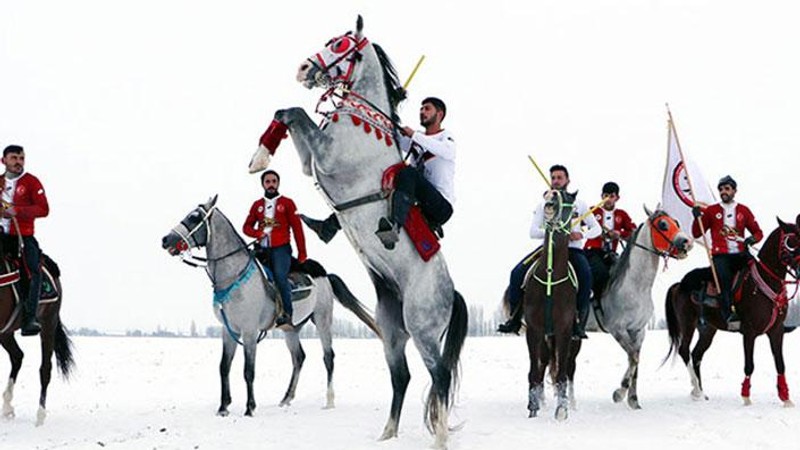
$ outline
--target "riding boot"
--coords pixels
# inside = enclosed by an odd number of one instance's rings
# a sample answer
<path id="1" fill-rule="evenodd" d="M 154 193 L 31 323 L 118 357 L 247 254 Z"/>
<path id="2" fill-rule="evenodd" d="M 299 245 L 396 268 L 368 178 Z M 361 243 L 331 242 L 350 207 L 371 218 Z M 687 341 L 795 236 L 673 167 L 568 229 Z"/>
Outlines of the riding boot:
<path id="1" fill-rule="evenodd" d="M 39 334 L 41 327 L 36 318 L 36 313 L 38 305 L 38 298 L 35 297 L 26 299 L 23 304 L 23 313 L 21 331 L 22 336 L 31 336 Z"/>
<path id="2" fill-rule="evenodd" d="M 384 218 L 380 218 L 378 229 L 375 233 L 381 241 L 387 250 L 392 250 L 399 239 L 399 229 L 401 225 L 405 223 L 410 209 L 414 202 L 413 197 L 402 191 L 397 190 L 392 194 L 391 209 L 392 207 L 391 221 Z"/>
<path id="3" fill-rule="evenodd" d="M 588 337 L 585 331 L 586 323 L 588 321 L 589 309 L 588 304 L 587 306 L 579 307 L 577 320 L 573 328 L 573 339 L 587 339 Z"/>
<path id="4" fill-rule="evenodd" d="M 510 333 L 518 334 L 522 324 L 521 320 L 523 311 L 522 305 L 518 306 L 512 315 L 506 322 L 499 325 L 497 329 L 498 332 L 512 334 Z"/>
<path id="5" fill-rule="evenodd" d="M 321 240 L 325 243 L 329 243 L 341 228 L 341 226 L 335 214 L 332 214 L 324 220 L 321 221 L 310 218 L 302 214 L 298 215 L 304 223 L 313 231 L 314 231 Z"/>

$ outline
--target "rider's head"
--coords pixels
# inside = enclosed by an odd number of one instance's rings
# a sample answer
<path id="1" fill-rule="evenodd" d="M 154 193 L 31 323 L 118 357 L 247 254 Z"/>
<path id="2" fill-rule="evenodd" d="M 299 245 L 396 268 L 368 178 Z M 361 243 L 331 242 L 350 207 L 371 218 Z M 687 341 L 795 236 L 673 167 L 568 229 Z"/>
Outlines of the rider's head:
<path id="1" fill-rule="evenodd" d="M 620 197 L 619 196 L 619 187 L 617 183 L 613 182 L 608 182 L 603 185 L 602 192 L 601 196 L 604 201 L 603 207 L 607 210 L 613 210 L 617 201 Z"/>
<path id="2" fill-rule="evenodd" d="M 733 200 L 737 191 L 737 183 L 729 174 L 719 180 L 718 185 L 718 189 L 723 203 L 731 203 Z"/>
<path id="3" fill-rule="evenodd" d="M 420 125 L 426 128 L 435 125 L 440 125 L 446 115 L 446 105 L 442 100 L 436 97 L 427 97 L 422 101 L 420 111 Z"/>
<path id="4" fill-rule="evenodd" d="M 550 177 L 551 187 L 554 189 L 559 189 L 561 190 L 566 189 L 569 183 L 569 173 L 566 167 L 559 164 L 557 164 L 550 167 Z"/>
<path id="5" fill-rule="evenodd" d="M 280 182 L 280 176 L 276 171 L 272 170 L 266 170 L 261 176 L 261 183 L 263 188 L 265 192 L 265 196 L 269 198 L 274 198 L 278 194 L 278 190 Z"/>
<path id="6" fill-rule="evenodd" d="M 16 145 L 9 145 L 4 149 L 3 154 L 2 161 L 6 168 L 6 172 L 11 174 L 20 175 L 24 171 L 25 155 L 23 147 Z"/>

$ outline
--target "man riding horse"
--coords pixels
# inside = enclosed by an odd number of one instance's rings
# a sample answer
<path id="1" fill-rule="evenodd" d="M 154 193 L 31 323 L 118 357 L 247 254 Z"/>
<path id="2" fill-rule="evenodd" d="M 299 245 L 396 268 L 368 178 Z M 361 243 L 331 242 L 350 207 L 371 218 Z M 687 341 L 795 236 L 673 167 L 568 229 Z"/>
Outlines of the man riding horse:
<path id="1" fill-rule="evenodd" d="M 422 101 L 420 112 L 420 124 L 425 128 L 424 132 L 416 131 L 406 126 L 398 129 L 400 134 L 398 142 L 409 164 L 396 174 L 396 187 L 392 197 L 390 218 L 381 218 L 376 234 L 386 249 L 393 249 L 398 240 L 399 229 L 405 222 L 412 204 L 417 201 L 430 226 L 441 235 L 441 226 L 449 220 L 452 215 L 455 198 L 454 189 L 454 182 L 456 147 L 452 134 L 441 126 L 446 114 L 446 104 L 437 97 L 428 97 Z M 301 215 L 301 219 L 326 243 L 330 241 L 341 227 L 336 216 L 332 213 L 327 219 L 320 221 Z"/>
<path id="2" fill-rule="evenodd" d="M 753 214 L 747 206 L 734 201 L 737 190 L 737 182 L 730 176 L 726 176 L 719 180 L 718 186 L 721 202 L 705 207 L 695 206 L 692 211 L 695 218 L 692 227 L 692 233 L 695 238 L 700 238 L 705 230 L 710 231 L 712 243 L 711 253 L 714 266 L 718 279 L 722 304 L 722 313 L 726 319 L 729 329 L 738 329 L 740 319 L 732 307 L 731 286 L 735 274 L 745 267 L 750 255 L 746 247 L 762 240 L 763 233 Z M 744 239 L 745 230 L 749 231 L 751 235 Z"/>
<path id="3" fill-rule="evenodd" d="M 588 207 L 583 201 L 576 199 L 573 209 L 573 214 L 575 218 L 584 217 L 583 220 L 573 221 L 571 232 L 569 236 L 569 261 L 576 272 L 578 284 L 577 301 L 578 312 L 574 335 L 578 338 L 586 338 L 585 325 L 588 318 L 590 297 L 592 284 L 592 273 L 583 250 L 584 240 L 600 236 L 601 232 L 600 226 L 593 215 L 588 213 Z M 497 328 L 499 332 L 508 333 L 517 333 L 521 326 L 522 310 L 521 303 L 523 292 L 524 277 L 535 260 L 535 250 L 517 264 L 511 272 L 509 285 L 507 289 L 511 318 Z M 553 190 L 566 190 L 570 181 L 567 168 L 562 165 L 555 165 L 550 168 L 550 183 Z M 530 230 L 530 238 L 535 239 L 544 239 L 543 223 L 545 202 L 543 200 L 534 211 L 533 221 Z M 586 225 L 586 230 L 581 226 Z"/>
<path id="4" fill-rule="evenodd" d="M 619 198 L 619 185 L 613 181 L 603 184 L 601 197 L 604 201 L 601 206 L 593 209 L 592 213 L 601 227 L 602 235 L 588 240 L 583 247 L 592 272 L 594 301 L 598 302 L 605 287 L 609 280 L 611 268 L 617 260 L 617 249 L 620 239 L 628 239 L 636 228 L 628 213 L 624 210 L 615 206 Z"/>
<path id="5" fill-rule="evenodd" d="M 34 222 L 36 218 L 46 217 L 49 213 L 49 205 L 42 185 L 37 177 L 24 171 L 25 155 L 23 147 L 16 145 L 9 145 L 4 149 L 2 160 L 6 170 L 0 182 L 2 186 L 2 205 L 0 205 L 0 221 L 2 246 L 3 252 L 10 253 L 16 257 L 21 252 L 23 268 L 22 273 L 28 277 L 28 295 L 23 294 L 22 310 L 23 314 L 21 332 L 24 337 L 38 334 L 41 328 L 36 316 L 42 286 L 41 252 L 38 242 L 34 236 Z"/>

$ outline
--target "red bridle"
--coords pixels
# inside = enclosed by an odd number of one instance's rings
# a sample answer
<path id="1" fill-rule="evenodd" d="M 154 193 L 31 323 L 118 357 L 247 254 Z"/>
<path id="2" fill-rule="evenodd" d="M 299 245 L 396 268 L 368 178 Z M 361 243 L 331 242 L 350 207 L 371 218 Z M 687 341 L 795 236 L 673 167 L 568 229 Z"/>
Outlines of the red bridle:
<path id="1" fill-rule="evenodd" d="M 312 64 L 322 73 L 328 75 L 329 82 L 332 84 L 340 83 L 345 84 L 349 83 L 361 50 L 368 44 L 367 38 L 363 37 L 358 39 L 349 32 L 344 35 L 333 39 L 328 42 L 323 50 L 317 53 L 307 60 Z M 332 75 L 330 71 L 334 69 L 338 69 L 338 73 Z M 347 67 L 340 67 L 347 63 Z"/>
<path id="2" fill-rule="evenodd" d="M 663 212 L 661 212 L 648 220 L 654 250 L 664 256 L 676 257 L 680 250 L 675 243 L 675 237 L 680 233 L 680 228 L 674 218 Z"/>

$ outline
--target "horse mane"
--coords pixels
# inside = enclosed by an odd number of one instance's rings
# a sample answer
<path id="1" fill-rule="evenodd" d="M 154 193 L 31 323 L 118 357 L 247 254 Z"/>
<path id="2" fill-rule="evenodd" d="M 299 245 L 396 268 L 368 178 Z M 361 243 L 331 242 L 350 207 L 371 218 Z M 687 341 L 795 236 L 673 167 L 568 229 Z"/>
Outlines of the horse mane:
<path id="1" fill-rule="evenodd" d="M 373 47 L 383 72 L 384 82 L 386 86 L 390 107 L 390 116 L 393 121 L 399 122 L 399 116 L 397 113 L 397 109 L 400 103 L 406 99 L 407 94 L 400 82 L 395 68 L 385 51 L 378 44 L 372 43 Z"/>
<path id="2" fill-rule="evenodd" d="M 618 274 L 625 273 L 628 269 L 630 265 L 630 259 L 631 252 L 637 240 L 638 236 L 642 229 L 644 224 L 640 224 L 627 240 L 626 245 L 616 264 L 611 269 L 609 279 L 612 280 L 616 280 Z"/>

